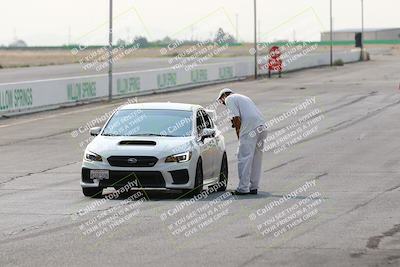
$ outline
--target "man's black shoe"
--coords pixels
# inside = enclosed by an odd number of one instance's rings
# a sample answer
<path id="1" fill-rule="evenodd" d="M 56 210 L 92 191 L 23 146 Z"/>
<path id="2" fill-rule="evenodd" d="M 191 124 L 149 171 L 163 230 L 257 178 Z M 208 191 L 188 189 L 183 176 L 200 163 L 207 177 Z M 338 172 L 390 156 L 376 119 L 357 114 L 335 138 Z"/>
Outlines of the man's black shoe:
<path id="1" fill-rule="evenodd" d="M 250 190 L 249 194 L 257 195 L 258 194 L 258 190 L 257 189 L 253 189 L 251 190 Z"/>
<path id="2" fill-rule="evenodd" d="M 233 195 L 247 195 L 250 193 L 240 192 L 236 190 L 230 193 Z"/>

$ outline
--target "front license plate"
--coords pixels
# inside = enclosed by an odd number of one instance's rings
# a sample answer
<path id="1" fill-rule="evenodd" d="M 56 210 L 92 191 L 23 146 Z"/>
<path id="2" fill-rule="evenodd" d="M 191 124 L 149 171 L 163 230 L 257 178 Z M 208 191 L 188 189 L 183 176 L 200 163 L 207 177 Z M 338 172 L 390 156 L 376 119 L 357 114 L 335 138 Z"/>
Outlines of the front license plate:
<path id="1" fill-rule="evenodd" d="M 90 178 L 93 179 L 98 179 L 100 180 L 109 179 L 109 171 L 107 170 L 91 170 L 90 173 Z"/>

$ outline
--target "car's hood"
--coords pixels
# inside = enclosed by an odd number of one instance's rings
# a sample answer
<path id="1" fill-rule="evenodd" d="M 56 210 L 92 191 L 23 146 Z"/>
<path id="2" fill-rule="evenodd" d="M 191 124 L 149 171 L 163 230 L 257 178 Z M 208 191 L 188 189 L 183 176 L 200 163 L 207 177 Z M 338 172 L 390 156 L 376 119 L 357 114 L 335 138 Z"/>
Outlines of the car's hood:
<path id="1" fill-rule="evenodd" d="M 154 137 L 150 136 L 132 137 L 121 136 L 116 137 L 110 136 L 97 136 L 87 147 L 86 151 L 90 151 L 100 155 L 106 158 L 110 156 L 155 156 L 159 158 L 166 157 L 170 155 L 188 151 L 191 147 L 192 142 L 194 141 L 194 137 Z M 137 141 L 133 144 L 121 144 L 121 141 L 126 143 L 126 141 Z M 140 144 L 144 142 L 136 142 L 139 141 L 155 142 L 155 144 Z"/>

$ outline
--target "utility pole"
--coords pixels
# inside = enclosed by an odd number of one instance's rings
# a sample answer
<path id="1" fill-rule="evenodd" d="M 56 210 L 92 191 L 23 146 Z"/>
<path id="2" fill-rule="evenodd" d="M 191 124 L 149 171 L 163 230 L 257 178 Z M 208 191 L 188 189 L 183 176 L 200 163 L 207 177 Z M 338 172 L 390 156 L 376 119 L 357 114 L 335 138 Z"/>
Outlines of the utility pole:
<path id="1" fill-rule="evenodd" d="M 67 45 L 70 46 L 71 44 L 71 26 L 69 26 L 68 29 L 68 41 Z"/>
<path id="2" fill-rule="evenodd" d="M 131 41 L 131 35 L 130 28 L 128 27 L 126 28 L 127 34 L 127 38 L 126 38 L 128 43 L 132 42 Z"/>
<path id="3" fill-rule="evenodd" d="M 330 66 L 333 66 L 333 24 L 332 7 L 332 0 L 330 0 Z"/>
<path id="4" fill-rule="evenodd" d="M 109 93 L 108 100 L 111 101 L 112 99 L 112 82 L 113 84 L 112 77 L 112 69 L 113 65 L 112 62 L 113 54 L 112 56 L 113 44 L 113 33 L 112 35 L 113 27 L 113 18 L 112 16 L 113 12 L 112 7 L 113 9 L 113 0 L 109 0 L 109 37 L 108 56 L 108 64 L 109 68 L 108 75 L 108 80 L 109 84 L 108 85 Z"/>
<path id="5" fill-rule="evenodd" d="M 257 58 L 258 54 L 257 45 L 257 16 L 256 1 L 258 0 L 254 0 L 254 58 L 255 78 L 256 80 L 258 77 L 258 67 Z"/>
<path id="6" fill-rule="evenodd" d="M 361 34 L 361 59 L 363 62 L 364 58 L 364 2 L 365 1 L 361 0 L 361 21 L 362 19 L 361 24 L 362 24 L 361 27 L 362 27 Z"/>
<path id="7" fill-rule="evenodd" d="M 239 21 L 239 16 L 236 12 L 236 42 L 239 43 L 239 23 L 238 25 Z"/>

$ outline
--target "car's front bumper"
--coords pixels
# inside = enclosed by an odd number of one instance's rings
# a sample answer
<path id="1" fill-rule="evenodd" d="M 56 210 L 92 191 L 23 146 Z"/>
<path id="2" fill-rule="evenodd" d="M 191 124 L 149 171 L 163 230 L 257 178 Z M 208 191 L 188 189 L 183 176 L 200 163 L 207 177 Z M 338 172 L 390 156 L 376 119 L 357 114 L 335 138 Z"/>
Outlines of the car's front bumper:
<path id="1" fill-rule="evenodd" d="M 192 189 L 194 186 L 194 181 L 196 169 L 196 163 L 193 159 L 184 163 L 171 163 L 159 162 L 153 167 L 114 167 L 104 162 L 96 162 L 84 161 L 82 166 L 81 187 L 122 187 L 131 182 L 130 185 L 136 185 L 133 187 L 142 188 L 177 189 Z M 90 179 L 90 170 L 109 170 L 109 179 L 98 180 L 98 179 Z"/>

